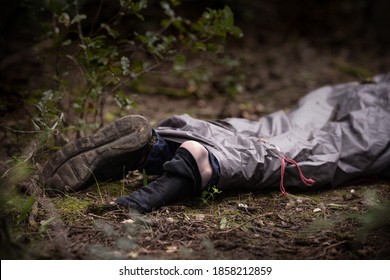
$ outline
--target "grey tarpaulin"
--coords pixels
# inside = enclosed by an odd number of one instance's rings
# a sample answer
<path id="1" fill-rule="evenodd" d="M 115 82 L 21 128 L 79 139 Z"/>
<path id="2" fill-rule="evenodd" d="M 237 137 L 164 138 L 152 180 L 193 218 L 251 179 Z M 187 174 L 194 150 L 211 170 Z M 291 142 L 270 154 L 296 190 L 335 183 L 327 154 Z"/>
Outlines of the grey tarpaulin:
<path id="1" fill-rule="evenodd" d="M 314 179 L 316 183 L 310 188 L 320 188 L 326 186 L 337 186 L 355 179 L 362 178 L 389 170 L 390 162 L 390 74 L 373 77 L 374 83 L 362 84 L 355 82 L 319 88 L 300 99 L 297 105 L 287 113 L 280 111 L 261 117 L 257 122 L 239 118 L 231 118 L 215 121 L 205 121 L 193 118 L 188 115 L 174 116 L 160 123 L 156 130 L 163 138 L 177 142 L 183 142 L 187 140 L 196 140 L 208 148 L 218 159 L 221 171 L 221 176 L 218 184 L 218 188 L 259 188 L 280 186 L 281 177 L 284 173 L 283 183 L 287 190 L 290 186 L 305 187 L 303 179 L 299 174 L 299 168 L 305 177 Z M 300 168 L 286 162 L 285 173 L 281 169 L 283 155 L 297 162 Z"/>

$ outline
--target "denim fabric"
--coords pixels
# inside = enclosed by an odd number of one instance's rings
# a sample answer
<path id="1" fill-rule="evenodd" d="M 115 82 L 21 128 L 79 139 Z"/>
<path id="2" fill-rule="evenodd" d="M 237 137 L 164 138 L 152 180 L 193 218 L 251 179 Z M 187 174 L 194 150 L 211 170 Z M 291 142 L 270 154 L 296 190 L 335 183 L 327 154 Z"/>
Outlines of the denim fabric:
<path id="1" fill-rule="evenodd" d="M 140 167 L 140 170 L 145 170 L 147 175 L 163 175 L 163 165 L 166 161 L 170 161 L 174 156 L 177 149 L 180 145 L 180 143 L 176 143 L 171 141 L 167 141 L 160 136 L 155 130 L 152 130 L 153 136 L 155 140 L 150 151 L 148 156 L 143 166 Z"/>
<path id="2" fill-rule="evenodd" d="M 180 147 L 181 143 L 179 143 L 163 139 L 154 129 L 153 131 L 153 136 L 155 140 L 150 151 L 148 156 L 144 164 L 139 170 L 145 170 L 147 175 L 162 175 L 164 171 L 163 170 L 163 165 L 166 161 L 170 161 L 174 157 L 176 150 Z M 218 182 L 220 175 L 220 167 L 217 158 L 208 149 L 209 155 L 209 160 L 211 164 L 212 168 L 212 175 L 210 180 L 207 186 L 216 186 Z"/>
<path id="3" fill-rule="evenodd" d="M 213 153 L 206 147 L 209 153 L 209 160 L 212 167 L 212 173 L 210 181 L 209 181 L 205 187 L 212 187 L 217 186 L 220 176 L 220 167 L 217 159 Z"/>

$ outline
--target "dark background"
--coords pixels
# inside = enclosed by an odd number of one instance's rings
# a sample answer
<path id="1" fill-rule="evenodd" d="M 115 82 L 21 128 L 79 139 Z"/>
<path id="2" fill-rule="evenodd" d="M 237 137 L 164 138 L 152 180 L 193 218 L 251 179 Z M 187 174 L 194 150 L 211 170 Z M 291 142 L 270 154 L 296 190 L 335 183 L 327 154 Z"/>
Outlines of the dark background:
<path id="1" fill-rule="evenodd" d="M 236 25 L 240 27 L 244 34 L 243 38 L 230 40 L 228 44 L 237 49 L 242 49 L 242 53 L 257 52 L 277 46 L 290 45 L 303 41 L 307 43 L 309 47 L 319 51 L 325 50 L 329 53 L 339 53 L 345 50 L 348 54 L 349 62 L 357 61 L 355 66 L 368 67 L 360 62 L 366 56 L 368 61 L 375 60 L 375 66 L 371 67 L 371 74 L 389 72 L 389 65 L 381 59 L 388 57 L 390 42 L 389 32 L 390 28 L 390 1 L 384 0 L 321 0 L 317 1 L 307 0 L 274 1 L 258 0 L 242 0 L 238 1 L 230 0 L 183 0 L 177 11 L 189 18 L 198 18 L 206 7 L 215 8 L 221 8 L 227 5 L 231 7 L 235 15 Z M 31 87 L 31 82 L 41 70 L 42 60 L 37 59 L 37 55 L 34 51 L 34 46 L 43 41 L 43 37 L 50 28 L 51 14 L 47 6 L 47 1 L 41 0 L 16 0 L 3 4 L 0 10 L 0 94 L 12 98 L 7 104 L 18 103 L 18 95 L 25 88 Z M 83 23 L 84 32 L 89 32 L 101 22 L 106 22 L 118 12 L 119 6 L 119 1 L 99 0 L 101 1 L 80 0 L 80 14 L 87 14 L 87 18 Z M 148 1 L 148 8 L 145 15 L 146 19 L 141 28 L 147 29 L 152 25 L 158 25 L 162 16 L 162 11 L 158 1 Z M 129 22 L 122 27 L 130 30 L 134 24 L 140 24 L 140 20 L 136 22 Z M 100 9 L 99 17 L 96 17 L 96 11 Z M 284 55 L 280 52 L 279 57 Z"/>
<path id="2" fill-rule="evenodd" d="M 269 1 L 259 0 L 255 1 L 247 0 L 236 1 L 232 0 L 183 0 L 180 9 L 190 16 L 198 17 L 205 7 L 218 8 L 228 5 L 232 8 L 238 25 L 246 35 L 251 34 L 259 44 L 269 40 L 282 40 L 293 37 L 300 37 L 307 38 L 314 44 L 326 47 L 334 47 L 347 46 L 353 48 L 362 48 L 375 46 L 377 51 L 387 52 L 390 42 L 389 30 L 390 26 L 390 1 L 382 0 L 371 1 L 367 0 L 321 0 L 317 1 L 305 0 L 293 0 L 287 1 L 279 0 Z M 34 44 L 36 39 L 41 35 L 42 27 L 36 17 L 38 14 L 42 18 L 49 15 L 45 6 L 45 1 L 33 1 L 18 0 L 6 2 L 0 10 L 0 59 Z M 88 15 L 88 21 L 93 22 L 95 12 L 101 1 L 81 1 L 80 12 Z M 102 11 L 98 20 L 103 21 L 111 17 L 118 9 L 118 3 L 105 0 L 102 3 Z M 156 20 L 160 11 L 158 1 L 149 1 L 149 6 L 156 7 Z"/>

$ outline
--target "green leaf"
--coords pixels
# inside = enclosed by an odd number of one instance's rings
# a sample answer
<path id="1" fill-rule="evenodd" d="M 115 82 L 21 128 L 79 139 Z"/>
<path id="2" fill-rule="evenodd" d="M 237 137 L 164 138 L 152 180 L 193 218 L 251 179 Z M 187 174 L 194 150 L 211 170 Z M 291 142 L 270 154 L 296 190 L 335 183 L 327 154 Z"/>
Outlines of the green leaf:
<path id="1" fill-rule="evenodd" d="M 121 56 L 121 60 L 122 72 L 123 76 L 125 76 L 129 73 L 129 69 L 130 63 L 128 58 L 123 56 L 122 58 Z"/>
<path id="2" fill-rule="evenodd" d="M 31 195 L 23 206 L 21 210 L 21 212 L 18 218 L 17 223 L 20 224 L 27 216 L 36 200 L 35 196 L 33 194 L 32 197 Z"/>
<path id="3" fill-rule="evenodd" d="M 61 45 L 64 46 L 62 47 L 69 46 L 72 42 L 72 40 L 70 39 L 63 41 Z"/>
<path id="4" fill-rule="evenodd" d="M 119 37 L 120 35 L 121 34 L 117 31 L 111 28 L 108 24 L 102 23 L 101 26 L 102 29 L 106 30 L 109 35 L 113 38 L 115 39 Z"/>
<path id="5" fill-rule="evenodd" d="M 206 51 L 207 49 L 206 45 L 204 43 L 200 42 L 196 42 L 195 47 L 196 50 L 202 51 Z"/>
<path id="6" fill-rule="evenodd" d="M 148 184 L 148 179 L 145 169 L 143 169 L 143 186 L 149 185 Z"/>
<path id="7" fill-rule="evenodd" d="M 173 67 L 175 71 L 181 71 L 185 69 L 186 61 L 187 60 L 186 56 L 182 55 L 176 55 L 175 58 L 174 62 L 174 66 Z"/>
<path id="8" fill-rule="evenodd" d="M 173 18 L 175 17 L 175 13 L 171 8 L 170 4 L 167 2 L 163 1 L 162 3 L 161 1 L 161 6 L 164 10 L 165 13 L 168 17 Z"/>
<path id="9" fill-rule="evenodd" d="M 134 0 L 120 0 L 120 6 L 134 13 L 139 17 L 140 16 L 142 17 L 138 12 L 142 11 L 141 10 L 146 8 L 147 6 L 148 1 L 146 0 L 132 1 Z"/>
<path id="10" fill-rule="evenodd" d="M 64 12 L 58 17 L 58 21 L 63 24 L 67 27 L 70 26 L 70 18 L 69 14 L 68 14 Z"/>
<path id="11" fill-rule="evenodd" d="M 54 221 L 55 219 L 56 218 L 52 217 L 46 220 L 41 221 L 41 224 L 38 231 L 42 234 L 43 233 L 46 231 L 50 223 Z"/>
<path id="12" fill-rule="evenodd" d="M 75 23 L 81 22 L 83 20 L 87 18 L 88 17 L 84 14 L 79 14 L 75 16 L 70 23 L 70 25 L 74 24 Z"/>
<path id="13" fill-rule="evenodd" d="M 228 222 L 226 218 L 227 217 L 223 217 L 220 222 L 219 228 L 221 229 L 225 229 L 227 226 Z"/>

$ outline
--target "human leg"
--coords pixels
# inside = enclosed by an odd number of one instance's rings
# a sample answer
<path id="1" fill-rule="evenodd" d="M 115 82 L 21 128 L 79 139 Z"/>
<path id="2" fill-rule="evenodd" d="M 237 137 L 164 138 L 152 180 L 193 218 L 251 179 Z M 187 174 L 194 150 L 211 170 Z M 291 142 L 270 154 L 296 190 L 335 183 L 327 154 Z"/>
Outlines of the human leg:
<path id="1" fill-rule="evenodd" d="M 213 169 L 209 159 L 209 153 L 207 149 L 199 143 L 195 141 L 186 141 L 180 146 L 172 160 L 166 162 L 163 166 L 164 174 L 156 180 L 132 193 L 128 196 L 119 197 L 116 201 L 117 204 L 135 209 L 141 212 L 148 212 L 177 201 L 193 197 L 200 194 L 202 188 L 206 186 L 210 181 L 213 173 Z"/>
<path id="2" fill-rule="evenodd" d="M 206 186 L 210 180 L 212 175 L 212 168 L 211 164 L 209 160 L 209 153 L 207 149 L 202 145 L 199 143 L 195 141 L 191 140 L 192 141 L 187 141 L 183 143 L 180 147 L 188 150 L 194 158 L 197 164 L 200 173 L 201 179 L 202 185 L 201 183 L 202 188 Z"/>
<path id="3" fill-rule="evenodd" d="M 145 171 L 147 175 L 162 175 L 164 171 L 163 170 L 163 164 L 167 161 L 171 160 L 174 157 L 176 150 L 180 147 L 180 143 L 168 141 L 163 138 L 154 130 L 152 130 L 153 138 L 152 142 L 153 142 L 151 149 L 149 151 L 145 160 L 141 165 L 136 168 L 141 171 Z"/>

